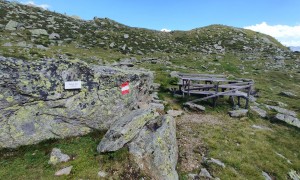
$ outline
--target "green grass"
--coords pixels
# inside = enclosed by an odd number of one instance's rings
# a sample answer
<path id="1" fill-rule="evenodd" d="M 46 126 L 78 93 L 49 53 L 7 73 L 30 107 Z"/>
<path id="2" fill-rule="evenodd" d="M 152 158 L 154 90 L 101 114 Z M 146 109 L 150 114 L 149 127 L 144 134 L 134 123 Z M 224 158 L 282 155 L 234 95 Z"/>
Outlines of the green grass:
<path id="1" fill-rule="evenodd" d="M 46 28 L 46 17 L 52 15 L 61 27 L 55 32 L 60 34 L 61 39 L 71 38 L 75 41 L 69 43 L 65 43 L 61 46 L 50 46 L 48 39 L 42 37 L 35 40 L 35 44 L 43 44 L 49 48 L 45 51 L 34 48 L 28 50 L 18 47 L 2 47 L 3 43 L 10 42 L 14 45 L 22 41 L 32 44 L 30 31 L 17 31 L 18 35 L 12 36 L 10 32 L 1 29 L 0 50 L 0 55 L 30 60 L 36 60 L 42 58 L 57 58 L 60 54 L 72 59 L 79 59 L 92 64 L 108 64 L 127 57 L 157 57 L 163 62 L 169 62 L 173 64 L 153 64 L 145 62 L 135 66 L 149 69 L 155 72 L 155 82 L 162 84 L 159 98 L 169 102 L 165 109 L 182 109 L 183 102 L 196 97 L 175 98 L 168 91 L 168 87 L 178 87 L 174 84 L 175 80 L 168 75 L 172 71 L 195 73 L 203 73 L 224 74 L 234 78 L 250 78 L 255 80 L 255 88 L 259 90 L 258 103 L 267 104 L 281 102 L 287 104 L 287 109 L 293 110 L 300 114 L 300 85 L 300 71 L 295 66 L 295 60 L 286 60 L 287 67 L 276 69 L 271 68 L 266 63 L 274 64 L 275 62 L 261 57 L 254 61 L 242 61 L 241 59 L 254 55 L 243 52 L 243 46 L 248 46 L 254 49 L 259 45 L 254 43 L 254 36 L 261 38 L 268 38 L 274 45 L 264 54 L 273 56 L 275 46 L 283 49 L 287 49 L 273 38 L 250 30 L 242 30 L 220 25 L 214 25 L 186 32 L 177 31 L 170 33 L 164 33 L 137 28 L 131 28 L 108 19 L 98 19 L 94 21 L 104 29 L 96 32 L 96 27 L 92 26 L 93 22 L 80 24 L 73 22 L 79 27 L 79 34 L 75 33 L 65 23 L 65 16 L 56 13 L 45 11 L 45 16 L 39 20 L 43 22 L 41 28 Z M 200 102 L 207 108 L 205 113 L 218 118 L 223 122 L 219 125 L 203 124 L 188 124 L 190 131 L 183 133 L 179 127 L 177 134 L 184 133 L 190 138 L 195 137 L 200 139 L 207 150 L 207 156 L 219 159 L 226 164 L 225 170 L 215 165 L 205 165 L 214 176 L 223 179 L 262 179 L 261 170 L 278 179 L 287 179 L 287 173 L 292 169 L 300 172 L 300 155 L 299 151 L 300 143 L 300 130 L 282 123 L 272 123 L 268 120 L 259 118 L 251 113 L 247 118 L 239 119 L 228 118 L 227 111 L 232 110 L 232 105 L 225 99 L 220 99 L 216 108 L 212 108 L 210 102 Z M 95 150 L 103 135 L 100 131 L 85 136 L 56 140 L 51 140 L 34 145 L 21 147 L 14 150 L 0 150 L 0 179 L 54 179 L 54 172 L 66 166 L 72 165 L 73 169 L 71 175 L 57 179 L 96 179 L 99 170 L 106 171 L 111 179 L 139 179 L 142 175 L 131 160 L 128 150 L 125 148 L 113 153 L 99 154 Z M 59 148 L 65 153 L 74 157 L 71 161 L 54 166 L 47 164 L 53 147 Z M 202 49 L 219 43 L 227 48 L 225 55 L 199 53 Z M 261 131 L 250 128 L 254 124 L 263 125 L 271 128 L 274 131 Z M 238 41 L 233 44 L 227 43 L 241 33 L 249 43 Z M 288 90 L 298 95 L 294 98 L 281 96 L 279 92 Z M 178 169 L 180 179 L 187 179 L 188 172 L 182 170 L 179 160 Z M 29 16 L 21 16 L 21 20 L 12 15 L 13 19 L 19 22 L 27 22 Z M 293 164 L 288 164 L 285 160 L 274 153 L 279 153 L 291 160 Z M 5 15 L 9 11 L 15 11 L 11 8 L 6 10 L 0 9 L 0 17 Z M 132 52 L 127 49 L 123 51 L 119 47 L 125 44 L 133 48 Z M 116 42 L 116 46 L 112 48 L 108 47 L 111 42 Z M 31 12 L 39 12 L 39 9 L 30 7 Z M 145 55 L 136 55 L 137 50 L 143 51 Z M 129 34 L 129 39 L 125 40 L 122 35 Z M 87 48 L 77 48 L 76 45 L 85 45 Z M 47 33 L 53 33 L 54 29 L 49 28 Z M 198 174 L 199 168 L 191 171 Z M 8 22 L 0 19 L 2 25 Z M 76 21 L 71 18 L 66 18 L 71 22 Z M 194 51 L 192 47 L 200 49 Z M 195 154 L 196 158 L 200 154 Z"/>
<path id="2" fill-rule="evenodd" d="M 189 124 L 190 130 L 185 133 L 181 128 L 177 129 L 177 134 L 188 134 L 188 139 L 195 137 L 201 139 L 208 152 L 207 156 L 219 159 L 226 164 L 226 168 L 223 169 L 215 165 L 202 165 L 202 167 L 206 167 L 214 176 L 223 179 L 263 179 L 262 171 L 266 172 L 272 177 L 279 179 L 288 179 L 288 173 L 293 169 L 299 173 L 300 169 L 300 154 L 298 150 L 300 146 L 300 130 L 284 123 L 274 123 L 267 119 L 262 119 L 255 115 L 250 113 L 247 118 L 237 119 L 233 119 L 228 116 L 227 112 L 232 109 L 232 104 L 226 99 L 219 99 L 216 108 L 212 108 L 212 102 L 201 102 L 200 104 L 206 107 L 206 114 L 212 115 L 219 118 L 222 123 L 221 125 L 199 124 Z M 216 73 L 224 73 L 227 75 L 239 78 L 249 78 L 255 80 L 255 89 L 259 89 L 259 94 L 258 103 L 276 105 L 280 102 L 287 104 L 285 108 L 296 111 L 299 117 L 300 112 L 299 105 L 300 100 L 299 87 L 296 82 L 300 82 L 300 75 L 297 71 L 286 68 L 282 68 L 280 71 L 272 70 L 265 71 L 264 63 L 268 61 L 262 59 L 255 61 L 242 61 L 238 58 L 230 54 L 226 54 L 221 60 L 214 61 L 214 57 L 204 59 L 194 60 L 193 55 L 187 57 L 183 57 L 170 61 L 179 66 L 192 67 L 191 72 L 202 73 L 207 73 L 208 71 L 201 68 L 202 63 L 206 65 L 210 62 L 220 63 L 220 66 L 209 66 L 208 64 L 209 69 L 214 69 Z M 145 64 L 146 67 L 156 72 L 156 82 L 164 84 L 164 90 L 168 87 L 172 87 L 169 72 L 175 70 L 182 72 L 187 72 L 177 67 L 167 66 L 164 70 L 161 65 Z M 167 91 L 161 91 L 159 95 L 163 99 L 169 103 L 166 109 L 181 109 L 184 102 L 191 100 L 196 97 L 175 98 Z M 188 179 L 188 173 L 199 173 L 200 167 L 191 171 L 183 171 L 181 167 L 181 161 L 179 158 L 178 170 L 180 179 Z M 266 126 L 272 129 L 272 131 L 263 131 L 257 130 L 251 127 L 253 124 Z M 287 97 L 280 95 L 280 91 L 290 91 L 296 94 L 296 98 Z M 278 156 L 276 152 L 281 154 L 293 162 L 290 164 L 284 159 Z M 241 65 L 245 67 L 243 71 L 238 68 Z M 195 153 L 195 158 L 200 154 Z M 249 72 L 247 75 L 242 72 Z M 183 149 L 179 148 L 179 152 Z"/>
<path id="3" fill-rule="evenodd" d="M 37 144 L 38 145 L 24 146 L 13 150 L 5 149 L 0 151 L 0 179 L 55 179 L 53 178 L 62 179 L 98 179 L 97 174 L 100 170 L 106 172 L 108 176 L 114 179 L 133 177 L 136 178 L 141 177 L 141 173 L 137 169 L 131 160 L 127 149 L 125 148 L 115 152 L 99 154 L 95 149 L 103 136 L 103 132 L 95 132 L 82 137 L 76 137 L 58 140 L 50 140 Z M 48 164 L 51 151 L 54 147 L 62 149 L 62 152 L 68 154 L 73 159 L 68 162 L 59 164 L 54 166 Z M 69 176 L 57 177 L 54 176 L 55 172 L 64 167 L 70 166 L 70 165 L 74 166 Z M 130 173 L 126 172 L 132 169 Z"/>
<path id="4" fill-rule="evenodd" d="M 297 150 L 300 145 L 300 141 L 296 140 L 300 138 L 300 130 L 298 129 L 281 124 L 273 124 L 265 120 L 257 118 L 252 118 L 234 119 L 230 118 L 225 114 L 216 115 L 222 123 L 217 125 L 213 124 L 202 124 L 192 123 L 186 126 L 191 127 L 193 134 L 194 134 L 203 141 L 208 150 L 206 157 L 212 157 L 221 160 L 226 166 L 224 169 L 214 164 L 201 165 L 205 167 L 212 173 L 214 177 L 218 177 L 222 179 L 263 179 L 260 172 L 264 171 L 278 179 L 286 179 L 289 171 L 293 169 L 299 172 L 300 168 L 300 152 Z M 272 129 L 272 131 L 264 130 L 257 130 L 251 127 L 253 124 L 266 126 Z M 277 155 L 276 152 L 281 154 L 293 162 L 290 164 L 285 160 Z M 180 171 L 180 163 L 179 165 L 179 171 L 182 175 L 189 173 Z M 190 134 L 187 132 L 180 132 L 183 133 Z M 200 170 L 196 168 L 196 172 Z"/>

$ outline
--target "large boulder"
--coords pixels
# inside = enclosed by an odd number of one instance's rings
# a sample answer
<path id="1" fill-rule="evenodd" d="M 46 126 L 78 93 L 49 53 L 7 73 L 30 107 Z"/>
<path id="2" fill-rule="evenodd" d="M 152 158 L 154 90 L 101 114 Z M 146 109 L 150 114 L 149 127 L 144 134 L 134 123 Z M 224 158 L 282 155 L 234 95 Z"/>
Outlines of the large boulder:
<path id="1" fill-rule="evenodd" d="M 31 32 L 32 36 L 49 35 L 48 34 L 48 32 L 44 29 L 35 29 L 31 30 L 28 30 Z"/>
<path id="2" fill-rule="evenodd" d="M 300 128 L 300 120 L 298 118 L 285 114 L 277 113 L 279 114 L 276 114 L 275 118 L 274 116 L 275 120 L 276 120 L 285 122 L 293 126 Z"/>
<path id="3" fill-rule="evenodd" d="M 136 107 L 138 102 L 149 98 L 148 92 L 153 80 L 153 74 L 149 72 L 134 70 L 125 70 L 109 67 L 92 65 L 78 60 L 64 60 L 46 59 L 42 61 L 26 62 L 19 59 L 0 57 L 0 148 L 13 148 L 22 145 L 34 144 L 46 139 L 81 135 L 89 133 L 92 129 L 107 130 L 113 123 Z M 81 89 L 68 90 L 64 89 L 64 81 L 82 81 Z M 125 95 L 121 94 L 121 84 L 129 80 L 130 93 Z"/>
<path id="4" fill-rule="evenodd" d="M 60 35 L 56 33 L 53 33 L 49 35 L 49 39 L 54 40 L 60 39 Z"/>
<path id="5" fill-rule="evenodd" d="M 273 110 L 281 114 L 283 114 L 295 117 L 297 116 L 297 113 L 294 111 L 293 111 L 286 109 L 276 106 L 265 105 L 267 106 L 265 107 L 269 109 L 269 110 Z"/>
<path id="6" fill-rule="evenodd" d="M 257 106 L 250 106 L 250 108 L 251 110 L 262 118 L 266 118 L 267 116 L 267 112 L 266 111 L 262 109 Z"/>
<path id="7" fill-rule="evenodd" d="M 6 24 L 5 29 L 6 30 L 8 30 L 13 31 L 17 29 L 19 23 L 15 21 L 11 20 Z"/>
<path id="8" fill-rule="evenodd" d="M 176 138 L 176 123 L 174 119 L 170 116 L 160 116 L 154 120 L 150 121 L 140 132 L 132 142 L 128 144 L 129 148 L 129 152 L 132 154 L 134 159 L 142 171 L 153 179 L 175 180 L 178 179 L 178 175 L 176 171 L 176 167 L 178 158 L 178 148 Z"/>
<path id="9" fill-rule="evenodd" d="M 126 143 L 132 140 L 139 132 L 144 126 L 147 122 L 156 117 L 156 113 L 155 113 L 150 110 L 138 109 L 126 115 L 114 123 L 105 135 L 103 139 L 101 141 L 97 148 L 98 152 L 109 152 L 118 150 L 123 147 Z"/>

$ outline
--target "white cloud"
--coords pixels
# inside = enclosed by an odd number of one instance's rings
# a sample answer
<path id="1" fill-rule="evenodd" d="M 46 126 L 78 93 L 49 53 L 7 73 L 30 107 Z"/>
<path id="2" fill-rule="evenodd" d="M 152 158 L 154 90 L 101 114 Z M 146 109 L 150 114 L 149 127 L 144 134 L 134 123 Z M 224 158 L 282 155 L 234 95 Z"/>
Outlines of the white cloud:
<path id="1" fill-rule="evenodd" d="M 262 22 L 262 23 L 250 26 L 244 27 L 245 29 L 249 29 L 255 31 L 270 35 L 274 37 L 284 45 L 287 46 L 300 46 L 300 25 L 295 26 L 281 25 L 269 25 L 265 22 Z"/>
<path id="2" fill-rule="evenodd" d="M 39 7 L 44 9 L 48 9 L 50 6 L 51 5 L 45 4 L 38 4 L 40 5 L 34 3 L 36 2 L 33 1 L 28 1 L 26 2 L 20 2 L 23 4 L 31 6 Z"/>
<path id="3" fill-rule="evenodd" d="M 171 32 L 171 30 L 164 28 L 160 30 L 163 32 Z"/>

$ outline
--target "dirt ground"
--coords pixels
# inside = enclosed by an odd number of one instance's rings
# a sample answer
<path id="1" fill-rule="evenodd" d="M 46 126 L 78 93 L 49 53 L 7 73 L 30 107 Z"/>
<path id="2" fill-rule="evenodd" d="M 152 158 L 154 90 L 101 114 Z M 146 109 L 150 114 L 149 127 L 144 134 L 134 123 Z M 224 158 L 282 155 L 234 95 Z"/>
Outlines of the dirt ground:
<path id="1" fill-rule="evenodd" d="M 200 169 L 202 160 L 202 158 L 206 156 L 208 150 L 198 133 L 195 131 L 193 131 L 193 128 L 198 126 L 205 125 L 212 125 L 219 126 L 224 123 L 220 120 L 221 117 L 196 113 L 191 113 L 189 112 L 184 115 L 176 119 L 177 125 L 177 137 L 179 149 L 179 165 L 180 171 L 185 172 L 190 172 L 194 170 Z"/>

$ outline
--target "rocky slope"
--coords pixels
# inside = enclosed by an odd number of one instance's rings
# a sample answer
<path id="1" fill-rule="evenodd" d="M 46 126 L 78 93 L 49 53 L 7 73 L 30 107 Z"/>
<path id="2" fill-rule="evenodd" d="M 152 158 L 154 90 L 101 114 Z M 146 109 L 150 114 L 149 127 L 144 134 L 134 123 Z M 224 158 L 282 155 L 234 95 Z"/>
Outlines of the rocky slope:
<path id="1" fill-rule="evenodd" d="M 172 31 L 170 33 L 138 28 L 133 28 L 116 22 L 107 18 L 102 19 L 96 17 L 92 20 L 86 21 L 34 7 L 1 1 L 0 18 L 1 39 L 0 43 L 5 47 L 22 47 L 16 52 L 29 59 L 36 58 L 36 53 L 31 52 L 35 49 L 44 50 L 58 46 L 73 46 L 76 48 L 96 48 L 129 54 L 145 55 L 151 53 L 170 53 L 187 54 L 193 52 L 205 54 L 223 54 L 228 52 L 243 53 L 251 54 L 251 59 L 256 59 L 259 57 L 276 58 L 289 55 L 290 51 L 273 38 L 263 34 L 249 30 L 220 25 L 213 25 L 188 31 Z"/>
<path id="2" fill-rule="evenodd" d="M 287 108 L 299 112 L 298 100 L 299 94 L 298 88 L 300 59 L 297 53 L 293 54 L 272 37 L 248 30 L 221 25 L 213 25 L 188 31 L 173 31 L 169 33 L 130 27 L 106 18 L 97 18 L 87 21 L 38 8 L 0 0 L 0 144 L 0 148 L 12 148 L 23 145 L 34 144 L 46 139 L 82 135 L 94 130 L 108 130 L 97 149 L 99 153 L 112 157 L 111 151 L 117 151 L 125 146 L 141 171 L 146 175 L 155 179 L 177 179 L 183 175 L 176 172 L 178 153 L 176 134 L 185 134 L 194 137 L 180 140 L 179 148 L 187 142 L 195 146 L 194 141 L 199 134 L 192 126 L 184 133 L 180 127 L 176 133 L 175 120 L 169 116 L 161 115 L 165 113 L 163 104 L 167 104 L 167 110 L 181 109 L 181 104 L 172 95 L 159 94 L 166 97 L 165 101 L 160 100 L 156 93 L 149 94 L 152 89 L 153 74 L 147 71 L 128 68 L 133 66 L 148 68 L 155 71 L 155 80 L 162 84 L 162 90 L 176 86 L 178 79 L 170 77 L 176 71 L 198 73 L 220 73 L 232 78 L 236 77 L 253 78 L 262 98 L 250 108 L 257 110 L 259 105 L 267 104 L 270 99 L 281 104 L 286 103 Z M 292 124 L 298 116 L 295 114 L 289 115 L 279 112 L 273 106 L 265 116 L 274 115 L 277 119 Z M 82 90 L 64 90 L 64 81 L 82 80 Z M 122 96 L 120 84 L 130 80 L 130 94 Z M 179 168 L 185 161 L 186 155 L 182 149 L 179 153 Z M 288 97 L 278 94 L 288 88 L 296 97 Z M 200 152 L 197 148 L 187 147 L 188 151 Z M 93 148 L 96 154 L 96 147 L 94 144 L 89 150 Z M 109 166 L 112 175 L 116 172 Z M 215 125 L 210 132 L 216 132 Z M 224 137 L 223 126 L 222 131 L 220 137 Z M 245 137 L 245 142 L 252 138 Z M 194 167 L 189 162 L 189 168 Z M 199 129 L 205 127 L 201 124 Z"/>

